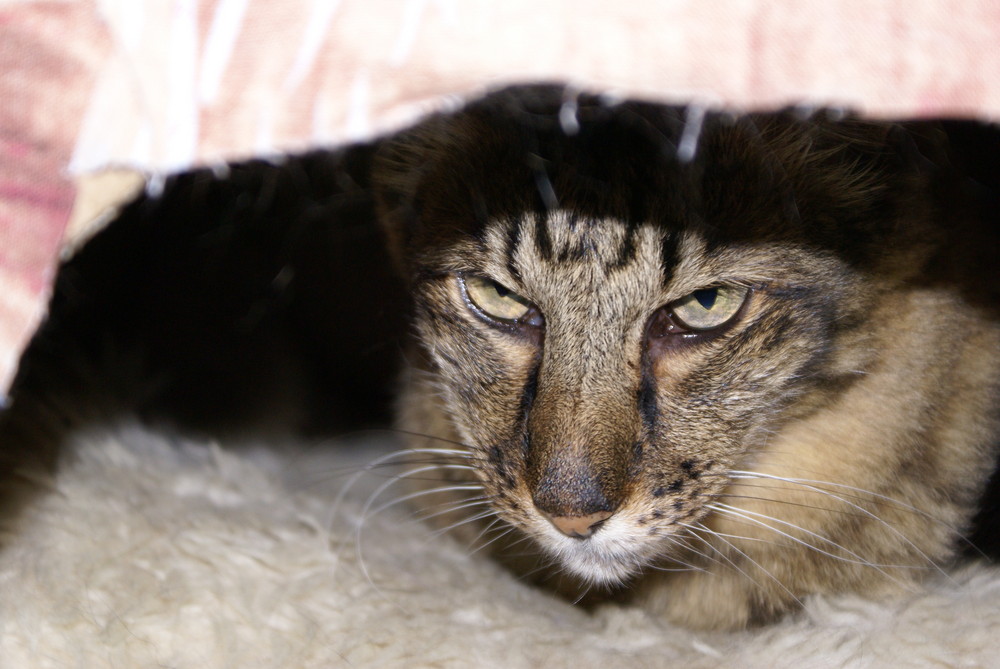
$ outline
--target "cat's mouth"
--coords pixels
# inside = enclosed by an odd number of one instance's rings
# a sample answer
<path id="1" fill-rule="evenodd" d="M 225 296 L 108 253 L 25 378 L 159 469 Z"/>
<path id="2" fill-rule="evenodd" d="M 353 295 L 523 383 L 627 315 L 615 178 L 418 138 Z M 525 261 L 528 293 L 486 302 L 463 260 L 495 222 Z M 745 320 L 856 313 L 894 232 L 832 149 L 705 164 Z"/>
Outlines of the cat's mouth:
<path id="1" fill-rule="evenodd" d="M 542 548 L 557 560 L 568 571 L 582 580 L 596 585 L 609 586 L 621 585 L 636 575 L 646 566 L 662 555 L 663 548 L 662 540 L 652 540 L 636 533 L 633 525 L 623 514 L 617 514 L 599 523 L 600 527 L 589 536 L 573 536 L 557 530 L 550 521 L 540 518 L 532 533 Z"/>

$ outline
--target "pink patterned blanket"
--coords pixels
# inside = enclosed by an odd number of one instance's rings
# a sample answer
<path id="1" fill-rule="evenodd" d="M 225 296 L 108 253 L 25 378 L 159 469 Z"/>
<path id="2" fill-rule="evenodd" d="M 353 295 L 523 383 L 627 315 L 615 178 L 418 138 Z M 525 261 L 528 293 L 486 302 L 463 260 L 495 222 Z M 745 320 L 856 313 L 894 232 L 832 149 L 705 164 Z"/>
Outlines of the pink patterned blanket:
<path id="1" fill-rule="evenodd" d="M 703 1 L 509 0 L 498 2 L 451 0 L 47 0 L 0 0 L 0 403 L 2 405 L 22 348 L 42 317 L 74 200 L 74 178 L 84 172 L 122 164 L 156 172 L 265 152 L 276 152 L 370 136 L 404 123 L 453 99 L 503 82 L 554 79 L 625 94 L 740 108 L 765 108 L 803 103 L 852 107 L 872 116 L 976 116 L 1000 120 L 1000 6 L 993 0 L 759 0 Z"/>

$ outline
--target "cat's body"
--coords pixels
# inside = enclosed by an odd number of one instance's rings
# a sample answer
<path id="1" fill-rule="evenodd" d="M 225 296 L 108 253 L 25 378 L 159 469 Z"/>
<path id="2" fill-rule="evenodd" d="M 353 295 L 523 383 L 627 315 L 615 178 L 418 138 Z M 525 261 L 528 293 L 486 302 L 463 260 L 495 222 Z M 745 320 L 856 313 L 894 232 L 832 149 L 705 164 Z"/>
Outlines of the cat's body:
<path id="1" fill-rule="evenodd" d="M 997 325 L 994 230 L 947 170 L 918 153 L 930 130 L 785 115 L 692 117 L 683 110 L 638 104 L 607 106 L 599 98 L 562 99 L 560 90 L 530 89 L 496 96 L 426 124 L 382 146 L 375 173 L 383 220 L 413 287 L 420 352 L 403 389 L 401 421 L 417 449 L 453 449 L 452 453 L 419 452 L 419 480 L 433 470 L 457 486 L 453 523 L 476 516 L 463 530 L 528 572 L 581 595 L 590 583 L 618 586 L 675 622 L 700 627 L 732 627 L 773 618 L 810 594 L 853 591 L 875 596 L 904 588 L 953 559 L 996 459 L 1000 331 Z"/>
<path id="2" fill-rule="evenodd" d="M 979 168 L 976 183 L 947 150 L 966 125 L 915 124 L 908 127 L 784 114 L 732 116 L 639 103 L 614 104 L 549 86 L 507 90 L 368 146 L 232 167 L 221 176 L 205 169 L 169 179 L 162 195 L 142 197 L 62 269 L 49 321 L 27 354 L 5 422 L 0 473 L 22 467 L 21 434 L 42 422 L 56 426 L 51 400 L 83 364 L 106 379 L 121 363 L 102 357 L 109 348 L 142 353 L 141 393 L 127 380 L 112 403 L 148 418 L 203 425 L 225 413 L 229 425 L 267 414 L 269 387 L 286 381 L 288 358 L 314 378 L 313 414 L 370 404 L 397 352 L 405 301 L 380 264 L 385 252 L 372 234 L 377 217 L 410 290 L 416 324 L 398 402 L 400 427 L 413 436 L 414 479 L 424 482 L 428 512 L 517 569 L 576 598 L 595 582 L 688 626 L 735 627 L 781 615 L 810 593 L 857 591 L 874 596 L 906 587 L 997 530 L 996 494 L 979 503 L 997 459 L 1000 292 L 996 275 L 998 174 Z M 59 436 L 32 440 L 45 465 L 55 462 Z M 962 151 L 991 153 L 974 132 Z"/>

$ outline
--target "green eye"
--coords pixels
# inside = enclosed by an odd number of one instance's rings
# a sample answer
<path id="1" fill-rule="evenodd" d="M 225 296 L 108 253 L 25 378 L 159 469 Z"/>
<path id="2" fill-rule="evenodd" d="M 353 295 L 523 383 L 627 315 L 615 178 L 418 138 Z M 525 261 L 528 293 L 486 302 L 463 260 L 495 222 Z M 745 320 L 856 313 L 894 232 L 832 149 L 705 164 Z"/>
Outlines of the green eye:
<path id="1" fill-rule="evenodd" d="M 468 297 L 478 309 L 494 319 L 505 321 L 516 321 L 524 317 L 532 308 L 532 304 L 524 298 L 492 280 L 476 276 L 467 276 L 462 279 Z"/>
<path id="2" fill-rule="evenodd" d="M 741 286 L 719 286 L 698 290 L 671 304 L 674 319 L 679 325 L 694 330 L 710 330 L 725 324 L 736 315 L 745 301 L 749 290 Z"/>

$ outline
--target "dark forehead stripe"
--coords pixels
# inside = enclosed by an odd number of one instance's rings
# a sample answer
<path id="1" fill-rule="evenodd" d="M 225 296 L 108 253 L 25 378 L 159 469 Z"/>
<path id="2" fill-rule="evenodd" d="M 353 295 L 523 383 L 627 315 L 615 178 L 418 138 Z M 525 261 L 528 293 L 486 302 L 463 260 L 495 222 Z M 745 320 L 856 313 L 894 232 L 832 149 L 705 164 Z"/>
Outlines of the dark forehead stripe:
<path id="1" fill-rule="evenodd" d="M 585 260 L 596 251 L 588 229 L 600 222 L 612 225 L 620 225 L 624 230 L 624 234 L 615 251 L 614 257 L 606 261 L 604 269 L 610 272 L 624 267 L 636 259 L 640 222 L 631 220 L 622 222 L 612 219 L 606 222 L 575 211 L 565 211 L 559 210 L 540 215 L 534 221 L 536 232 L 535 246 L 540 256 L 549 261 L 560 263 L 572 263 Z M 551 230 L 552 226 L 565 227 L 580 234 L 580 238 L 564 240 L 554 244 Z M 516 240 L 510 235 L 508 250 L 510 254 L 520 240 L 521 231 L 516 231 L 518 236 Z"/>
<path id="2" fill-rule="evenodd" d="M 522 237 L 522 228 L 524 224 L 524 218 L 516 217 L 509 222 L 507 227 L 506 244 L 505 253 L 507 270 L 515 279 L 520 280 L 521 276 L 520 271 L 515 261 L 515 253 Z"/>
<path id="3" fill-rule="evenodd" d="M 548 261 L 552 260 L 553 254 L 552 244 L 548 229 L 548 216 L 539 214 L 534 217 L 535 235 L 535 241 L 536 249 L 541 257 Z"/>
<path id="4" fill-rule="evenodd" d="M 614 262 L 609 266 L 609 270 L 619 269 L 624 267 L 635 259 L 636 255 L 636 242 L 639 226 L 636 220 L 629 220 L 626 224 L 626 233 L 620 247 L 618 256 Z"/>
<path id="5" fill-rule="evenodd" d="M 675 268 L 679 261 L 679 235 L 672 231 L 666 230 L 664 233 L 660 251 L 660 256 L 663 285 L 666 286 L 673 280 Z"/>

